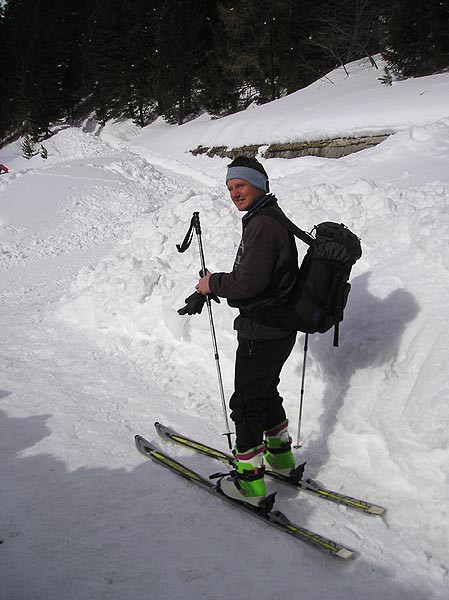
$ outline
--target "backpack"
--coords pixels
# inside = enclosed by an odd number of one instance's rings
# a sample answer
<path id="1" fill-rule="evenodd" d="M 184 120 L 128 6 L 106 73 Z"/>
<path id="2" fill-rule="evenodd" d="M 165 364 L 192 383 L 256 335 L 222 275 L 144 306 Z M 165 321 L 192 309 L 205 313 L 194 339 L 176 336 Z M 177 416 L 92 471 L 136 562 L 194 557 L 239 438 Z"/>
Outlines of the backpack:
<path id="1" fill-rule="evenodd" d="M 278 307 L 274 315 L 277 326 L 310 334 L 325 332 L 335 326 L 333 346 L 338 346 L 339 323 L 343 320 L 343 314 L 351 287 L 348 281 L 352 267 L 362 254 L 360 239 L 343 224 L 324 222 L 314 227 L 314 236 L 301 230 L 280 211 L 272 211 L 270 216 L 286 227 L 294 235 L 310 246 L 297 272 L 297 276 L 295 284 L 287 299 L 278 301 Z"/>

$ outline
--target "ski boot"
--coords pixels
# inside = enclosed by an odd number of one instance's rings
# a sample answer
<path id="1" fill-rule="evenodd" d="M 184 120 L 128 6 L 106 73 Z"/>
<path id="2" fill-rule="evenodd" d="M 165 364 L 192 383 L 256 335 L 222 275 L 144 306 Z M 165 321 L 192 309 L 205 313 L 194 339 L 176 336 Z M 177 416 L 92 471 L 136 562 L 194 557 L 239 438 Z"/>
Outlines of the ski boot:
<path id="1" fill-rule="evenodd" d="M 257 507 L 261 501 L 265 499 L 266 495 L 266 487 L 264 477 L 265 469 L 263 463 L 265 448 L 264 443 L 243 453 L 236 451 L 235 469 L 231 472 L 230 476 L 219 481 L 218 486 L 224 495 L 234 499 L 242 501 Z"/>
<path id="2" fill-rule="evenodd" d="M 277 426 L 265 432 L 266 454 L 265 452 L 264 460 L 267 469 L 273 472 L 287 477 L 291 476 L 292 472 L 295 468 L 295 460 L 291 448 L 291 439 L 288 432 L 288 419 Z"/>

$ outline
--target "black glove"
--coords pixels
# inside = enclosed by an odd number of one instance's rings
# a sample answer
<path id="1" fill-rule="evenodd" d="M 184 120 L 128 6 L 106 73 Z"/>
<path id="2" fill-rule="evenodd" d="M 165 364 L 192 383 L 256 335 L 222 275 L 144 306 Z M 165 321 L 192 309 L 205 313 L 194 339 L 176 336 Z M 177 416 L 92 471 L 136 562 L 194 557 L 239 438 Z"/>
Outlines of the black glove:
<path id="1" fill-rule="evenodd" d="M 201 294 L 195 291 L 192 295 L 185 299 L 186 306 L 182 308 L 177 311 L 179 315 L 183 315 L 187 314 L 189 315 L 200 314 L 206 301 L 206 296 Z M 220 302 L 219 298 L 214 294 L 208 294 L 209 298 L 213 300 L 219 304 Z"/>

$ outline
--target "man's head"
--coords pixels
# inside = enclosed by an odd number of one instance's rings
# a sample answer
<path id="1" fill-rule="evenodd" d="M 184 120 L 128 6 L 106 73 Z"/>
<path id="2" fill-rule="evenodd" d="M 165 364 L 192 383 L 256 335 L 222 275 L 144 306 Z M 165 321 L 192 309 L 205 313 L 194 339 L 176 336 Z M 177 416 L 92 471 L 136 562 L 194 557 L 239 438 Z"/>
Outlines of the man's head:
<path id="1" fill-rule="evenodd" d="M 226 177 L 226 183 L 232 200 L 236 206 L 240 211 L 247 211 L 255 202 L 266 194 L 269 190 L 269 183 L 268 176 L 264 168 L 256 159 L 242 156 L 236 158 L 229 164 Z"/>

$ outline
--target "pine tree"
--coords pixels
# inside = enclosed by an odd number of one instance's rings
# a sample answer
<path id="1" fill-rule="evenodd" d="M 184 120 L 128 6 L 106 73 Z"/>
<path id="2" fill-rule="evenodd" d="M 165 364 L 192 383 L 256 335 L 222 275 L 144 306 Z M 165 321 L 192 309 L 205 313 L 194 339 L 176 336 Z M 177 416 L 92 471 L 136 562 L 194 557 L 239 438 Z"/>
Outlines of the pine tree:
<path id="1" fill-rule="evenodd" d="M 200 76 L 208 30 L 208 0 L 165 0 L 159 12 L 156 35 L 156 48 L 154 58 L 154 67 L 157 84 L 156 93 L 160 114 L 164 115 L 168 120 L 182 124 L 185 120 L 197 115 L 201 111 L 200 98 L 201 87 Z"/>
<path id="2" fill-rule="evenodd" d="M 66 0 L 55 4 L 53 19 L 58 25 L 58 31 L 53 38 L 57 40 L 58 48 L 57 52 L 58 60 L 56 68 L 57 80 L 58 107 L 62 114 L 73 124 L 77 119 L 85 117 L 86 111 L 83 107 L 85 100 L 89 94 L 86 84 L 86 71 L 83 53 L 83 48 L 86 42 L 87 31 L 91 10 L 91 0 Z"/>
<path id="3" fill-rule="evenodd" d="M 384 66 L 384 74 L 380 77 L 377 79 L 383 84 L 387 86 L 391 86 L 393 83 L 393 75 L 390 70 L 388 66 Z"/>
<path id="4" fill-rule="evenodd" d="M 20 132 L 35 132 L 41 130 L 47 131 L 50 124 L 72 112 L 75 105 L 86 92 L 82 85 L 83 75 L 80 46 L 80 38 L 85 27 L 85 21 L 88 17 L 85 12 L 89 4 L 88 0 L 68 0 L 62 4 L 51 0 L 9 0 L 5 7 L 3 23 L 4 36 L 3 59 L 7 66 L 5 74 L 9 96 L 7 112 L 11 128 L 15 127 Z"/>
<path id="5" fill-rule="evenodd" d="M 120 16 L 121 10 L 121 0 L 95 0 L 88 29 L 87 40 L 83 49 L 85 58 L 89 89 L 92 95 L 91 99 L 99 120 L 105 121 L 112 117 L 112 113 L 117 107 L 118 88 L 121 84 L 122 78 L 122 68 L 124 51 L 121 41 L 124 32 Z"/>
<path id="6" fill-rule="evenodd" d="M 310 7 L 314 4 L 309 0 L 284 0 L 280 2 L 273 2 L 269 0 L 243 0 L 239 2 L 224 0 L 219 3 L 219 16 L 222 23 L 225 49 L 221 56 L 221 67 L 240 92 L 240 103 L 247 107 L 252 101 L 260 103 L 272 100 L 310 83 L 323 73 L 315 65 L 320 54 L 308 42 L 310 35 Z M 327 64 L 331 63 L 327 57 Z"/>
<path id="7" fill-rule="evenodd" d="M 149 7 L 147 0 L 125 0 L 122 4 L 122 15 L 124 22 L 125 36 L 123 41 L 126 49 L 122 64 L 123 79 L 121 89 L 121 105 L 120 116 L 131 118 L 142 127 L 155 115 L 155 107 L 152 65 L 152 58 L 155 48 L 155 29 L 157 20 L 155 14 L 158 8 L 159 2 L 152 2 Z"/>
<path id="8" fill-rule="evenodd" d="M 261 39 L 260 32 L 262 24 L 256 2 L 249 0 L 242 0 L 238 2 L 221 2 L 219 8 L 223 29 L 225 47 L 221 65 L 228 79 L 233 82 L 239 94 L 240 103 L 245 107 L 254 102 L 263 101 L 265 76 L 260 61 Z"/>
<path id="9" fill-rule="evenodd" d="M 392 68 L 406 76 L 426 75 L 449 67 L 449 2 L 439 0 L 394 0 L 385 11 L 385 34 L 382 53 Z"/>
<path id="10" fill-rule="evenodd" d="M 29 160 L 38 154 L 38 151 L 36 150 L 35 143 L 30 135 L 26 135 L 24 139 L 21 146 L 22 152 L 23 157 Z"/>
<path id="11" fill-rule="evenodd" d="M 131 118 L 142 127 L 154 114 L 155 100 L 153 62 L 155 43 L 156 14 L 159 9 L 160 0 L 154 0 L 150 3 L 145 0 L 96 0 L 90 25 L 89 40 L 84 49 L 92 95 L 92 102 L 99 119 L 104 121 L 110 118 Z"/>
<path id="12" fill-rule="evenodd" d="M 3 50 L 0 54 L 0 71 L 3 75 L 0 79 L 0 139 L 6 136 L 9 128 L 9 109 L 7 96 L 8 92 L 9 69 L 6 52 L 5 51 L 7 41 L 6 40 L 6 31 L 3 6 L 0 6 L 0 46 Z"/>

